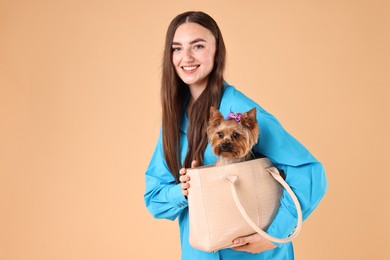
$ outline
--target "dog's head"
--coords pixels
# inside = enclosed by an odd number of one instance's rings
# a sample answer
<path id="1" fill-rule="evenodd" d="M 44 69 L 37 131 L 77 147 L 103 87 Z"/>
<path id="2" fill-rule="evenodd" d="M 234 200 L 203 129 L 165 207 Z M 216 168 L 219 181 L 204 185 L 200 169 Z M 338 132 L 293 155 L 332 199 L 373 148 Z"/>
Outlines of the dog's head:
<path id="1" fill-rule="evenodd" d="M 244 113 L 230 113 L 226 120 L 218 110 L 213 105 L 210 109 L 210 116 L 207 130 L 207 134 L 211 144 L 213 151 L 215 155 L 227 158 L 241 158 L 247 155 L 258 140 L 259 129 L 256 117 L 256 107 Z"/>

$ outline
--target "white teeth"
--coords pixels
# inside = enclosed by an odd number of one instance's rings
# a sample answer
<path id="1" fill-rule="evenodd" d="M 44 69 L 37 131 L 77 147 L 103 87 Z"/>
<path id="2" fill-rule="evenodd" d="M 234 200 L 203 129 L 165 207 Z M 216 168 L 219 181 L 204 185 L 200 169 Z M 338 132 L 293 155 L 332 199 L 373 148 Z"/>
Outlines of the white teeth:
<path id="1" fill-rule="evenodd" d="M 187 71 L 194 70 L 198 67 L 196 66 L 190 66 L 188 67 L 182 67 L 183 69 Z"/>

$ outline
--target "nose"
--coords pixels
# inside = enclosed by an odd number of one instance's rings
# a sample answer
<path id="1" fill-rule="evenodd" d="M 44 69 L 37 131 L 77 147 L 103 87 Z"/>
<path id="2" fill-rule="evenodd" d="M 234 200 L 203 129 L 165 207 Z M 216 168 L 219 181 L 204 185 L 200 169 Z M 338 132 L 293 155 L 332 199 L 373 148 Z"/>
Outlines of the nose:
<path id="1" fill-rule="evenodd" d="M 222 145 L 221 143 L 220 150 L 225 152 L 230 150 L 231 146 L 229 143 L 223 143 Z"/>
<path id="2" fill-rule="evenodd" d="M 184 58 L 183 56 L 184 61 L 189 62 L 194 60 L 194 59 L 192 55 L 192 51 L 189 49 L 187 49 L 184 54 Z"/>

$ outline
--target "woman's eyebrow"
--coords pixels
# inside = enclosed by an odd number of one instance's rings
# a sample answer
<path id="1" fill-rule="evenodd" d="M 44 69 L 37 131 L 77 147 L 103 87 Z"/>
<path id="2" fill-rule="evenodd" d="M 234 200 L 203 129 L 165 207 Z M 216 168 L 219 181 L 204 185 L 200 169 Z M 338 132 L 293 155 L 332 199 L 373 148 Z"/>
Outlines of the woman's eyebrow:
<path id="1" fill-rule="evenodd" d="M 194 44 L 200 42 L 208 42 L 204 39 L 202 38 L 198 38 L 196 39 L 191 41 L 190 44 Z M 182 43 L 178 42 L 172 42 L 172 45 L 182 45 Z"/>
<path id="2" fill-rule="evenodd" d="M 200 42 L 208 42 L 206 40 L 201 38 L 198 38 L 194 40 L 189 43 L 192 44 Z"/>

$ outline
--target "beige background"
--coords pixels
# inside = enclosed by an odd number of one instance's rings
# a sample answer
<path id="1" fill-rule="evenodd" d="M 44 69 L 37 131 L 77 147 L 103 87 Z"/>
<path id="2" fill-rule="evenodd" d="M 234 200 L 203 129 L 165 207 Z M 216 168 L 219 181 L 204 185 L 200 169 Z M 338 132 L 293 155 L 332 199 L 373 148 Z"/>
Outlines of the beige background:
<path id="1" fill-rule="evenodd" d="M 322 203 L 305 223 L 302 233 L 296 241 L 296 258 L 300 260 L 327 259 L 390 259 L 389 147 L 390 93 L 390 8 L 389 1 L 356 0 L 242 1 L 194 1 L 172 0 L 161 1 L 89 0 L 54 1 L 0 0 L 0 260 L 61 260 L 179 259 L 180 252 L 177 222 L 153 219 L 143 204 L 144 173 L 154 149 L 160 125 L 161 112 L 159 98 L 160 64 L 166 27 L 175 14 L 189 10 L 205 10 L 219 22 L 229 52 L 226 79 L 279 118 L 285 128 L 310 149 L 325 166 L 329 183 L 329 189 Z"/>

